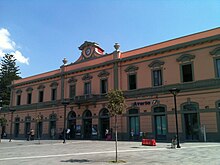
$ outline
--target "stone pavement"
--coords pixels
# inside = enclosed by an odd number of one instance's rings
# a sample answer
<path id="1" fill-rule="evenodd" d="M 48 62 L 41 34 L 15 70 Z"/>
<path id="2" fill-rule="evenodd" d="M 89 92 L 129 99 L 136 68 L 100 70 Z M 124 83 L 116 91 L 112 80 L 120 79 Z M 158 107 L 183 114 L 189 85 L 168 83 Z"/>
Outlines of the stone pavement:
<path id="1" fill-rule="evenodd" d="M 0 165 L 15 165 L 19 164 L 24 165 L 90 165 L 107 165 L 116 164 L 111 162 L 115 160 L 115 141 L 110 141 L 68 140 L 64 145 L 61 140 L 43 140 L 39 141 L 37 140 L 33 141 L 13 140 L 10 142 L 4 138 L 0 144 Z M 170 143 L 157 143 L 157 146 L 142 146 L 140 142 L 119 142 L 118 144 L 118 159 L 124 161 L 117 164 L 126 165 L 161 165 L 159 164 L 168 165 L 208 165 L 220 165 L 220 143 L 181 143 L 181 149 L 170 149 Z"/>

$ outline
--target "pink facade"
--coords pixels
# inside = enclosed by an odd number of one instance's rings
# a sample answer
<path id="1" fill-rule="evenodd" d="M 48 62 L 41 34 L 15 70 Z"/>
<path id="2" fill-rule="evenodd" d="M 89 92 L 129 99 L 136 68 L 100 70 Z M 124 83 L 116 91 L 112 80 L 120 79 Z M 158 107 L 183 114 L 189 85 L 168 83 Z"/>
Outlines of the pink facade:
<path id="1" fill-rule="evenodd" d="M 11 107 L 15 108 L 13 119 L 13 134 L 15 138 L 25 138 L 27 131 L 31 128 L 36 130 L 41 138 L 58 138 L 64 127 L 64 106 L 62 105 L 63 99 L 68 101 L 66 117 L 67 127 L 71 129 L 71 139 L 101 139 L 105 138 L 105 130 L 109 128 L 112 138 L 114 138 L 114 121 L 108 114 L 106 93 L 113 89 L 120 89 L 125 93 L 127 109 L 123 115 L 119 117 L 119 138 L 123 140 L 138 140 L 145 136 L 165 141 L 169 141 L 176 134 L 176 130 L 173 95 L 168 91 L 173 88 L 178 88 L 180 91 L 177 96 L 177 112 L 179 131 L 181 141 L 202 141 L 204 137 L 203 127 L 208 141 L 220 141 L 220 98 L 220 28 L 210 30 L 133 50 L 125 52 L 120 52 L 118 44 L 115 44 L 115 51 L 110 54 L 105 54 L 103 49 L 97 43 L 91 42 L 86 42 L 79 47 L 82 52 L 80 57 L 76 62 L 69 64 L 65 62 L 59 69 L 49 72 L 26 78 L 12 82 Z M 9 134 L 11 120 L 10 122 L 11 112 L 5 111 L 0 114 L 8 119 L 8 123 L 5 129 Z M 51 129 L 55 129 L 55 135 L 51 134 Z M 130 135 L 133 129 L 135 135 Z"/>

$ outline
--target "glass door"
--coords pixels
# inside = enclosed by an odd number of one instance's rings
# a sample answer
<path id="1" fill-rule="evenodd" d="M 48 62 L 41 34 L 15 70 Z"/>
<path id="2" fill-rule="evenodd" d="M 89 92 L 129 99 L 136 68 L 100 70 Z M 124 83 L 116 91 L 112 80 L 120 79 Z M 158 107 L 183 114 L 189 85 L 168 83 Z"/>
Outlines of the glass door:
<path id="1" fill-rule="evenodd" d="M 187 113 L 189 114 L 184 114 L 185 126 L 185 130 L 186 140 L 199 140 L 199 126 L 198 122 L 197 113 Z"/>
<path id="2" fill-rule="evenodd" d="M 155 127 L 156 139 L 164 139 L 166 138 L 167 128 L 166 128 L 167 126 L 166 119 L 165 115 L 156 115 L 155 118 Z"/>
<path id="3" fill-rule="evenodd" d="M 130 120 L 130 139 L 133 140 L 137 140 L 139 137 L 139 117 L 137 116 L 131 116 L 129 122 Z"/>

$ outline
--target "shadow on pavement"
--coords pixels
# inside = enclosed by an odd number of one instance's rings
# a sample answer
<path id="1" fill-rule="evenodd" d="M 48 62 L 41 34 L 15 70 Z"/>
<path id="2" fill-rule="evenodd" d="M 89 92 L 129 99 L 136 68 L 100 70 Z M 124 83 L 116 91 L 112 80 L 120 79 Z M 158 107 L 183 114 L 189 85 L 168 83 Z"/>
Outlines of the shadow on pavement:
<path id="1" fill-rule="evenodd" d="M 90 160 L 84 159 L 71 159 L 67 160 L 63 160 L 60 162 L 67 162 L 76 163 L 74 162 L 81 163 L 90 162 Z"/>

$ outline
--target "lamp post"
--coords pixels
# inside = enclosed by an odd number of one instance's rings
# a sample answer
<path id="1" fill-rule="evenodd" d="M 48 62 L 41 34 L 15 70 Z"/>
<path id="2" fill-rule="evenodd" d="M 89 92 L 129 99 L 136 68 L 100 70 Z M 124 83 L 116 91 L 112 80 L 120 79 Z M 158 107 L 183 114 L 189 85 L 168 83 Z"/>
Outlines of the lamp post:
<path id="1" fill-rule="evenodd" d="M 64 122 L 63 135 L 63 143 L 65 143 L 66 137 L 66 131 L 65 133 L 66 127 L 66 110 L 67 104 L 68 106 L 70 102 L 67 100 L 63 100 L 62 103 L 63 106 L 64 104 Z"/>
<path id="2" fill-rule="evenodd" d="M 173 94 L 174 99 L 175 111 L 176 126 L 176 132 L 177 144 L 177 148 L 181 148 L 179 142 L 179 137 L 178 124 L 177 111 L 176 98 L 177 94 L 181 91 L 180 90 L 176 88 L 173 88 L 168 91 L 172 94 Z"/>
<path id="3" fill-rule="evenodd" d="M 12 138 L 12 131 L 13 117 L 13 113 L 17 110 L 13 108 L 9 108 L 9 110 L 11 113 L 11 119 L 10 132 L 10 137 L 9 142 L 11 142 Z"/>

